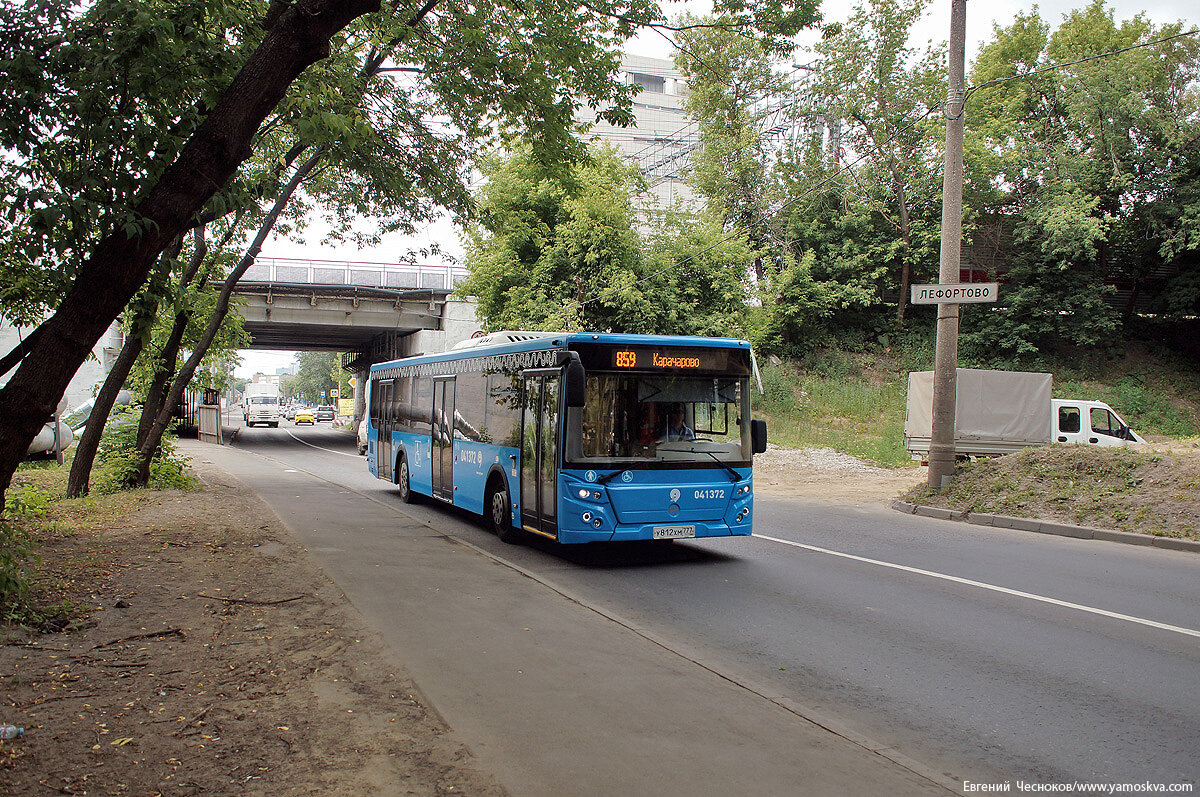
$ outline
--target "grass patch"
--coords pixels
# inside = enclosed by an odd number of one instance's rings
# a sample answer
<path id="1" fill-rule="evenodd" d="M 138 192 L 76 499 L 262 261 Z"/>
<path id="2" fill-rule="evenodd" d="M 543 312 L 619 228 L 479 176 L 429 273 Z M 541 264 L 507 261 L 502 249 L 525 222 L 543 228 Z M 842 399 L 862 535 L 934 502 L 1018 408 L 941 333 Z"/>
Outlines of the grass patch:
<path id="1" fill-rule="evenodd" d="M 897 466 L 910 464 L 911 460 L 903 447 L 903 428 L 906 382 L 890 359 L 871 354 L 843 355 L 837 358 L 824 357 L 816 361 L 811 371 L 786 362 L 762 367 L 764 395 L 755 395 L 755 409 L 767 420 L 770 440 L 775 444 L 786 447 L 826 447 L 884 465 Z"/>
<path id="2" fill-rule="evenodd" d="M 915 487 L 904 499 L 916 503 L 961 511 L 1055 520 L 1072 524 L 1164 536 L 1200 539 L 1200 452 L 1143 450 L 1078 446 L 1052 446 L 1027 449 L 1019 453 L 963 464 L 944 491 L 935 492 L 926 486 Z"/>

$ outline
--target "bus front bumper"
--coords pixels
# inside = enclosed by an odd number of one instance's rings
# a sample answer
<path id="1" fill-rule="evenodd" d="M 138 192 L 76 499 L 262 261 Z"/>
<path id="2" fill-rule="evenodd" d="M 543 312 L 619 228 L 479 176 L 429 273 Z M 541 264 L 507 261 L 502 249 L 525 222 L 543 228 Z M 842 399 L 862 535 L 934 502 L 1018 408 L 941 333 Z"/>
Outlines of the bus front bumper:
<path id="1" fill-rule="evenodd" d="M 722 522 L 695 522 L 691 521 L 667 524 L 618 524 L 615 529 L 611 527 L 600 529 L 588 527 L 573 528 L 564 526 L 560 519 L 558 542 L 565 544 L 596 542 L 648 541 L 655 540 L 690 539 L 752 535 L 752 525 L 747 518 L 746 523 L 730 525 Z"/>

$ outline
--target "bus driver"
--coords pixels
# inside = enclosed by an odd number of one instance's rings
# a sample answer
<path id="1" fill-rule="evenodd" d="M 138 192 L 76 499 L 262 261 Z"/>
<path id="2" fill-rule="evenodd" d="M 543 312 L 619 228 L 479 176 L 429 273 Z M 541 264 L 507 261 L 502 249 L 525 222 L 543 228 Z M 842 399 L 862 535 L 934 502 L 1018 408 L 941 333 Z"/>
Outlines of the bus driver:
<path id="1" fill-rule="evenodd" d="M 695 438 L 692 429 L 687 426 L 684 420 L 685 413 L 683 405 L 679 403 L 674 403 L 669 406 L 667 413 L 667 423 L 658 431 L 657 438 L 658 442 L 690 441 Z"/>

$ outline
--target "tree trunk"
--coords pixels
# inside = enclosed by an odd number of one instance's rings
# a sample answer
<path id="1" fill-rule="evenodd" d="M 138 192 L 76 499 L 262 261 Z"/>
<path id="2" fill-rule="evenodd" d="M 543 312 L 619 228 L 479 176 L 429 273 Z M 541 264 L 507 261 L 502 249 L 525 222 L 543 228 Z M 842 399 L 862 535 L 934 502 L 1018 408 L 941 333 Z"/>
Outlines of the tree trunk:
<path id="1" fill-rule="evenodd" d="M 139 423 L 136 446 L 140 453 L 146 447 L 159 416 L 165 413 L 169 419 L 178 401 L 172 403 L 168 400 L 171 393 L 168 388 L 178 373 L 176 368 L 184 334 L 191 317 L 191 311 L 182 308 L 175 316 L 172 330 L 166 342 L 156 358 L 157 363 L 152 381 L 147 393 Z M 161 436 L 160 434 L 149 456 L 140 460 L 132 486 L 143 486 L 148 483 L 150 474 L 149 464 L 157 454 Z"/>
<path id="2" fill-rule="evenodd" d="M 176 313 L 171 333 L 156 359 L 157 363 L 145 398 L 136 441 L 137 446 L 141 445 L 149 431 L 152 419 L 156 416 L 169 382 L 175 371 L 174 365 L 178 359 L 178 353 L 190 314 L 182 309 Z M 184 307 L 183 300 L 190 284 L 195 277 L 207 254 L 207 247 L 204 237 L 204 226 L 197 226 L 194 231 L 194 247 L 187 266 L 180 277 L 178 291 L 180 307 Z"/>
<path id="3" fill-rule="evenodd" d="M 144 346 L 144 338 L 136 335 L 129 335 L 95 399 L 92 410 L 83 432 L 77 444 L 68 479 L 66 498 L 77 498 L 88 494 L 90 487 L 90 476 L 102 433 L 117 397 Z"/>
<path id="4" fill-rule="evenodd" d="M 264 118 L 279 104 L 290 84 L 305 68 L 328 55 L 330 38 L 359 16 L 379 10 L 380 0 L 300 0 L 282 14 L 179 154 L 131 210 L 131 216 L 142 220 L 139 234 L 131 235 L 123 228 L 106 235 L 96 245 L 54 315 L 39 327 L 38 338 L 9 382 L 0 391 L 0 417 L 6 422 L 0 437 L 0 502 L 32 439 L 56 407 L 70 381 L 101 336 L 142 285 L 161 251 L 190 224 L 193 217 L 230 178 L 251 152 L 251 143 Z"/>
<path id="5" fill-rule="evenodd" d="M 158 449 L 163 435 L 170 424 L 172 408 L 178 404 L 187 386 L 210 346 L 227 314 L 232 293 L 240 278 L 255 260 L 263 243 L 274 227 L 280 214 L 298 187 L 325 155 L 326 149 L 321 146 L 301 165 L 280 194 L 239 264 L 227 276 L 205 331 L 186 362 L 176 376 L 170 392 L 146 438 L 138 447 L 139 455 L 137 485 L 144 485 L 148 482 L 150 463 Z"/>

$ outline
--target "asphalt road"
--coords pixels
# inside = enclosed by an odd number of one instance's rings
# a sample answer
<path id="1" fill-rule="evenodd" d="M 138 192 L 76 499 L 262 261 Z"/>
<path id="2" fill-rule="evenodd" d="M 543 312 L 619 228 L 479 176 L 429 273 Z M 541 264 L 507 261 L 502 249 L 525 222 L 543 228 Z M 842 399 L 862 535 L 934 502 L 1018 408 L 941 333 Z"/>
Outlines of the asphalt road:
<path id="1" fill-rule="evenodd" d="M 755 538 L 610 547 L 562 548 L 536 540 L 518 548 L 501 543 L 465 514 L 434 504 L 403 507 L 404 511 L 494 555 L 612 615 L 622 618 L 734 682 L 784 699 L 817 717 L 831 717 L 899 754 L 968 782 L 1083 782 L 1168 784 L 1200 781 L 1200 555 L 957 524 L 895 513 L 882 507 L 836 506 L 805 501 L 758 498 Z M 349 434 L 321 425 L 297 428 L 286 422 L 278 429 L 242 429 L 235 446 L 399 508 L 394 489 L 371 477 Z"/>

